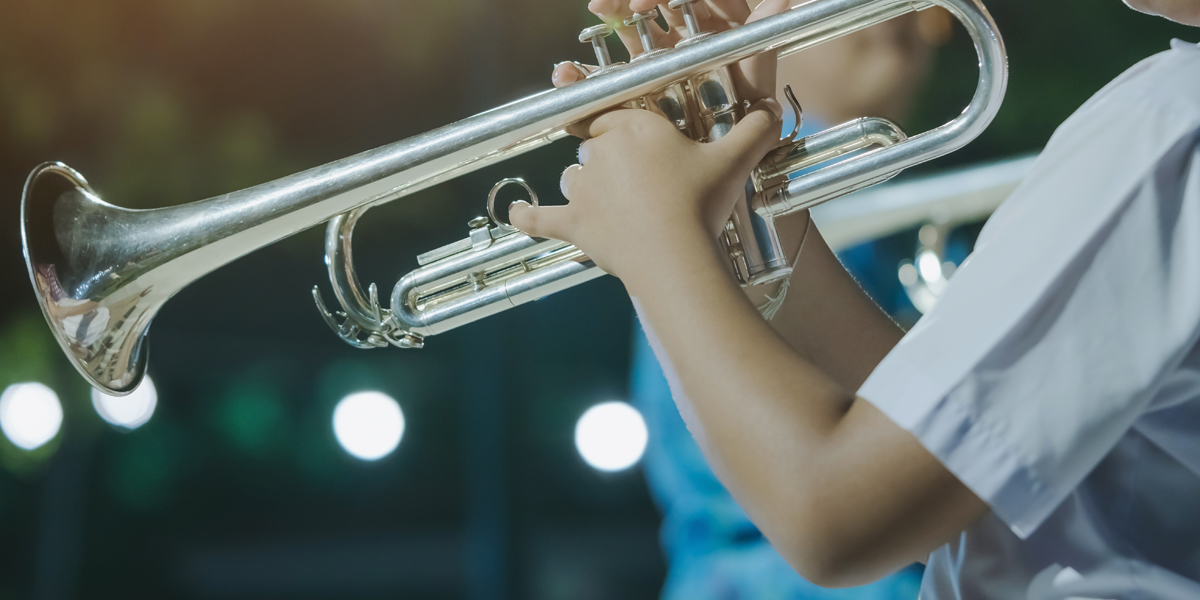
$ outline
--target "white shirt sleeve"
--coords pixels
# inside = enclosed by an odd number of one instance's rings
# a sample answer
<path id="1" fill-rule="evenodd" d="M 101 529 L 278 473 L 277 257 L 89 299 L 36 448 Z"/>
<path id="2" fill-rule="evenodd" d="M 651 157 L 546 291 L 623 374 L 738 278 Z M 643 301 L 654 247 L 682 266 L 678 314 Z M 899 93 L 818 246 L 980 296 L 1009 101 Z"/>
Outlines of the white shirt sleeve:
<path id="1" fill-rule="evenodd" d="M 1098 95 L 1058 130 L 1026 181 L 988 222 L 974 250 L 938 303 L 877 367 L 858 393 L 911 433 L 1021 537 L 1028 537 L 1113 447 L 1147 408 L 1161 379 L 1198 341 L 1200 322 L 1200 102 L 1173 102 L 1170 98 L 1200 98 L 1199 71 L 1194 82 L 1179 81 L 1177 90 L 1139 89 L 1135 81 L 1118 92 Z"/>

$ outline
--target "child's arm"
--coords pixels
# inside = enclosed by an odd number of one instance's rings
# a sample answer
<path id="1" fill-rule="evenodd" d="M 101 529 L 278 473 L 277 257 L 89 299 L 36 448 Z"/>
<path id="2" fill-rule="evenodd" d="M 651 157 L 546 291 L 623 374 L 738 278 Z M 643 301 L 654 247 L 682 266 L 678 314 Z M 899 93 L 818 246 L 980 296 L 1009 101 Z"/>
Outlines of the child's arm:
<path id="1" fill-rule="evenodd" d="M 833 253 L 816 227 L 805 218 L 801 223 L 808 228 L 801 252 L 797 256 L 785 301 L 770 323 L 775 330 L 790 346 L 844 389 L 855 390 L 862 385 L 873 370 L 900 340 L 904 332 L 862 289 Z"/>
<path id="2" fill-rule="evenodd" d="M 645 111 L 623 110 L 599 116 L 584 130 L 586 165 L 563 173 L 569 206 L 535 208 L 517 205 L 511 212 L 513 223 L 530 234 L 572 241 L 607 271 L 621 278 L 642 309 L 674 366 L 691 405 L 681 411 L 715 469 L 779 551 L 808 579 L 827 585 L 847 585 L 868 581 L 921 558 L 959 533 L 988 509 L 911 436 L 837 380 L 860 376 L 832 378 L 782 339 L 758 314 L 724 268 L 714 240 L 752 166 L 777 142 L 779 104 L 769 99 L 759 104 L 725 139 L 701 145 L 679 135 L 667 121 Z M 855 295 L 842 284 L 828 289 L 834 300 L 822 299 L 820 287 L 798 294 L 789 311 L 820 310 L 835 314 L 844 307 L 827 305 Z M 855 325 L 808 323 L 789 329 L 814 356 L 824 350 L 807 339 L 854 334 Z M 826 262 L 816 261 L 804 269 L 830 269 Z M 871 350 L 889 349 L 893 339 Z M 868 324 L 862 328 L 879 336 L 878 330 Z"/>

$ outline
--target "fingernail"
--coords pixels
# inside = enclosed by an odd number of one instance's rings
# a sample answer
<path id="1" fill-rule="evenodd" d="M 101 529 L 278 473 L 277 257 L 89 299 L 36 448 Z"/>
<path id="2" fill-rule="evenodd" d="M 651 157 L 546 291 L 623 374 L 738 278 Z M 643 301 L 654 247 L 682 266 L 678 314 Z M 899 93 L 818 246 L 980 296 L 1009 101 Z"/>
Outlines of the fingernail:
<path id="1" fill-rule="evenodd" d="M 578 162 L 581 165 L 586 165 L 588 158 L 588 149 L 586 141 L 581 143 L 579 147 L 577 152 Z"/>
<path id="2" fill-rule="evenodd" d="M 552 83 L 557 87 L 562 83 L 563 78 L 559 68 L 568 63 L 570 61 L 565 61 L 558 63 L 554 64 L 552 68 Z"/>
<path id="3" fill-rule="evenodd" d="M 582 167 L 578 164 L 568 166 L 560 177 L 560 190 L 564 198 L 570 200 L 569 191 L 570 183 L 573 178 L 568 176 L 574 171 L 579 171 Z"/>
<path id="4" fill-rule="evenodd" d="M 509 208 L 510 216 L 514 209 L 527 207 L 531 206 L 529 203 L 523 200 L 518 200 L 510 203 Z"/>

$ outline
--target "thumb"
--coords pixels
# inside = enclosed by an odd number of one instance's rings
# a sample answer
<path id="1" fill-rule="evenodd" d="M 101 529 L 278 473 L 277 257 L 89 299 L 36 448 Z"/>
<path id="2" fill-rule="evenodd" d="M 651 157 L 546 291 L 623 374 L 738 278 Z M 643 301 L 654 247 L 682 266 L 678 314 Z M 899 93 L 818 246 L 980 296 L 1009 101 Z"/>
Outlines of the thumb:
<path id="1" fill-rule="evenodd" d="M 509 220 L 513 226 L 532 237 L 552 238 L 569 242 L 574 229 L 575 216 L 569 205 L 563 206 L 532 206 L 524 201 L 518 201 L 511 204 L 509 210 Z"/>
<path id="2" fill-rule="evenodd" d="M 754 104 L 743 119 L 732 128 L 730 132 L 712 144 L 724 152 L 734 161 L 748 168 L 758 163 L 766 153 L 778 145 L 780 140 L 782 107 L 773 99 L 767 98 Z"/>

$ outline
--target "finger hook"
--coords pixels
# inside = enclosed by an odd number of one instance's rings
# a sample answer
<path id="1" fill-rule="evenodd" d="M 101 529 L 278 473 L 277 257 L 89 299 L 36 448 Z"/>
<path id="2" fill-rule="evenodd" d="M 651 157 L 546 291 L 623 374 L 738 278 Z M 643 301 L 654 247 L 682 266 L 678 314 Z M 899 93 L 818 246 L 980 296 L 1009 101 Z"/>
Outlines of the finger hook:
<path id="1" fill-rule="evenodd" d="M 517 184 L 521 186 L 529 193 L 530 199 L 530 204 L 535 207 L 539 205 L 537 194 L 529 184 L 520 178 L 506 178 L 496 183 L 489 193 L 487 204 L 488 215 L 495 224 L 499 226 L 512 228 L 511 224 L 500 220 L 495 211 L 494 203 L 497 195 L 501 188 L 510 184 Z"/>
<path id="2" fill-rule="evenodd" d="M 794 93 L 790 85 L 785 85 L 784 90 L 784 94 L 795 115 L 795 124 L 793 129 L 790 134 L 784 137 L 781 141 L 783 143 L 789 143 L 795 140 L 803 125 L 803 110 Z"/>

